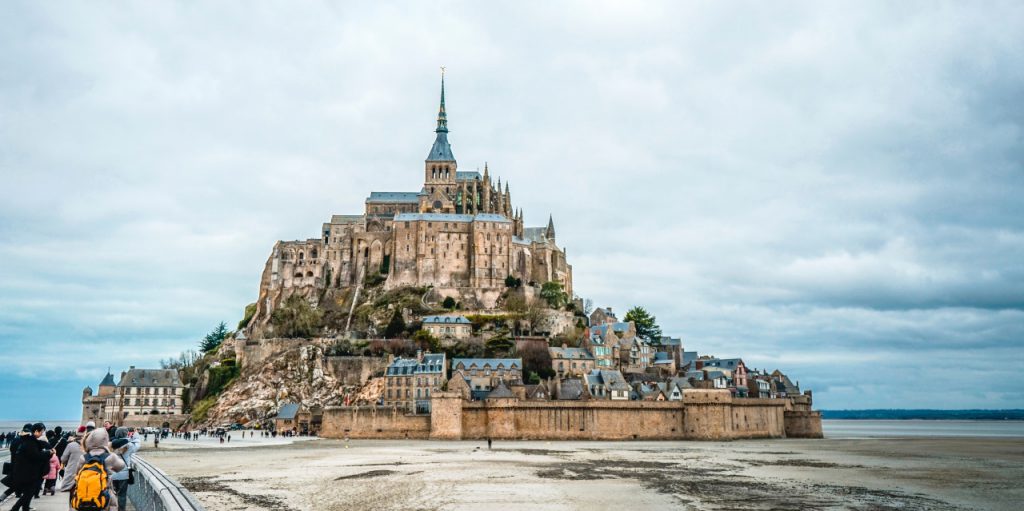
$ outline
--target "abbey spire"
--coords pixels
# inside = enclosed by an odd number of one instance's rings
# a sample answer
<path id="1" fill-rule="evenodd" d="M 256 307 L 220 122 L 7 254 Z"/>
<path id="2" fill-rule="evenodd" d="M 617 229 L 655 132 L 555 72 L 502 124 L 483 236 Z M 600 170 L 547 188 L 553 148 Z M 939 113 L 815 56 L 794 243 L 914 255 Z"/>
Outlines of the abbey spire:
<path id="1" fill-rule="evenodd" d="M 426 160 L 428 162 L 444 161 L 447 162 L 455 161 L 447 136 L 448 131 L 445 101 L 444 78 L 444 69 L 442 66 L 441 89 L 440 102 L 437 120 L 437 126 L 435 130 L 436 135 L 434 143 Z"/>

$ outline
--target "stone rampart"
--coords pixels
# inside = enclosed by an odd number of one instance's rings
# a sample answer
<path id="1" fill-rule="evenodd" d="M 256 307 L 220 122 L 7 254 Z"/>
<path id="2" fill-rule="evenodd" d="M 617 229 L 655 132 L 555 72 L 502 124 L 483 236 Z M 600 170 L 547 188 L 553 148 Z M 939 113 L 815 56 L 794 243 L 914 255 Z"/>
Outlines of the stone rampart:
<path id="1" fill-rule="evenodd" d="M 784 416 L 785 430 L 786 437 L 793 438 L 823 438 L 821 415 L 821 411 L 786 411 Z"/>
<path id="2" fill-rule="evenodd" d="M 526 401 L 513 398 L 479 401 L 464 401 L 456 392 L 436 392 L 431 399 L 432 415 L 409 415 L 394 408 L 376 407 L 334 407 L 325 411 L 322 435 L 327 437 L 376 438 L 491 439 L 572 440 L 727 440 L 745 438 L 820 437 L 820 412 L 786 411 L 789 401 L 785 399 L 735 399 L 725 390 L 686 390 L 683 401 Z"/>
<path id="3" fill-rule="evenodd" d="M 404 438 L 425 439 L 431 435 L 431 415 L 413 415 L 394 407 L 328 407 L 324 411 L 321 436 L 329 438 L 382 439 L 400 439 Z"/>

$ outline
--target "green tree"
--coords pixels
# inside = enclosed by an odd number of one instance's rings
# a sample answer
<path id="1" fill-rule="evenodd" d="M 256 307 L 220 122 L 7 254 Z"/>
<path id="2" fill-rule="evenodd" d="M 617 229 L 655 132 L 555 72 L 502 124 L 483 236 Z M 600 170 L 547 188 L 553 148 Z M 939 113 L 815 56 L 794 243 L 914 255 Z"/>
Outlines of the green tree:
<path id="1" fill-rule="evenodd" d="M 400 310 L 395 309 L 394 313 L 385 330 L 385 338 L 394 338 L 401 337 L 405 331 L 406 327 L 404 319 Z"/>
<path id="2" fill-rule="evenodd" d="M 428 331 L 423 329 L 420 329 L 413 334 L 412 339 L 414 343 L 418 345 L 419 349 L 432 352 L 440 352 L 441 350 L 440 341 Z"/>
<path id="3" fill-rule="evenodd" d="M 568 296 L 564 291 L 561 283 L 553 281 L 543 283 L 540 295 L 540 297 L 546 301 L 551 308 L 556 309 L 562 308 L 568 302 Z"/>
<path id="4" fill-rule="evenodd" d="M 656 324 L 656 317 L 652 315 L 641 306 L 635 306 L 626 313 L 624 320 L 627 322 L 631 321 L 634 322 L 638 336 L 649 341 L 658 340 L 661 338 L 662 334 L 661 328 Z"/>
<path id="5" fill-rule="evenodd" d="M 514 288 L 512 289 L 518 288 L 522 286 L 522 280 L 518 278 L 513 277 L 512 275 L 508 275 L 505 279 L 505 286 L 508 288 Z"/>
<path id="6" fill-rule="evenodd" d="M 271 320 L 275 334 L 283 337 L 308 338 L 317 334 L 321 327 L 322 312 L 312 307 L 304 297 L 296 294 L 288 297 L 282 305 L 272 313 Z"/>
<path id="7" fill-rule="evenodd" d="M 485 345 L 487 353 L 492 356 L 503 355 L 501 356 L 507 355 L 514 345 L 509 333 L 505 328 L 496 332 L 494 336 L 487 340 Z"/>
<path id="8" fill-rule="evenodd" d="M 206 335 L 200 343 L 200 347 L 203 352 L 208 352 L 218 348 L 226 337 L 228 333 L 225 322 L 221 322 L 216 328 Z"/>

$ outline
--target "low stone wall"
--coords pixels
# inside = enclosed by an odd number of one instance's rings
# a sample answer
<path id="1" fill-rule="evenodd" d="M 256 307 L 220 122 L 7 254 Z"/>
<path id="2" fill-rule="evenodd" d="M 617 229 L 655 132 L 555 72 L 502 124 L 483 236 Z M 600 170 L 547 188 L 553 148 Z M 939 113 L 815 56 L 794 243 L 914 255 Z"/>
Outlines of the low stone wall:
<path id="1" fill-rule="evenodd" d="M 725 440 L 748 438 L 814 437 L 816 431 L 820 438 L 820 412 L 788 411 L 789 399 L 733 399 L 726 390 L 686 390 L 683 401 L 526 401 L 513 398 L 478 401 L 463 401 L 457 392 L 436 392 L 431 399 L 432 415 L 409 415 L 395 408 L 375 407 L 334 407 L 325 411 L 322 435 L 326 437 L 382 438 L 485 439 L 584 440 Z"/>
<path id="2" fill-rule="evenodd" d="M 127 427 L 154 427 L 159 428 L 163 427 L 166 422 L 170 428 L 175 429 L 179 427 L 187 421 L 190 417 L 189 415 L 179 414 L 181 415 L 131 415 L 123 419 L 122 426 Z"/>
<path id="3" fill-rule="evenodd" d="M 377 439 L 399 439 L 403 438 L 426 439 L 430 436 L 431 420 L 430 415 L 411 415 L 394 407 L 328 407 L 324 411 L 321 436 L 328 438 Z"/>

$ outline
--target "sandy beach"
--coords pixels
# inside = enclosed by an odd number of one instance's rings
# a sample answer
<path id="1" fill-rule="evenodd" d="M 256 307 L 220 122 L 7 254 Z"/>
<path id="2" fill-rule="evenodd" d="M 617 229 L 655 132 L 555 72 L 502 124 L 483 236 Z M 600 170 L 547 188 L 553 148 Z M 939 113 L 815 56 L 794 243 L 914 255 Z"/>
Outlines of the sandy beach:
<path id="1" fill-rule="evenodd" d="M 672 509 L 699 510 L 840 509 L 873 510 L 975 509 L 1016 510 L 1024 500 L 1024 440 L 1017 438 L 900 438 L 700 442 L 497 442 L 490 451 L 484 442 L 374 441 L 313 440 L 288 444 L 256 438 L 223 449 L 211 439 L 189 444 L 174 440 L 162 443 L 159 452 L 149 448 L 142 454 L 190 489 L 209 510 L 338 510 L 381 509 L 462 510 L 480 509 L 543 510 L 621 510 Z"/>

